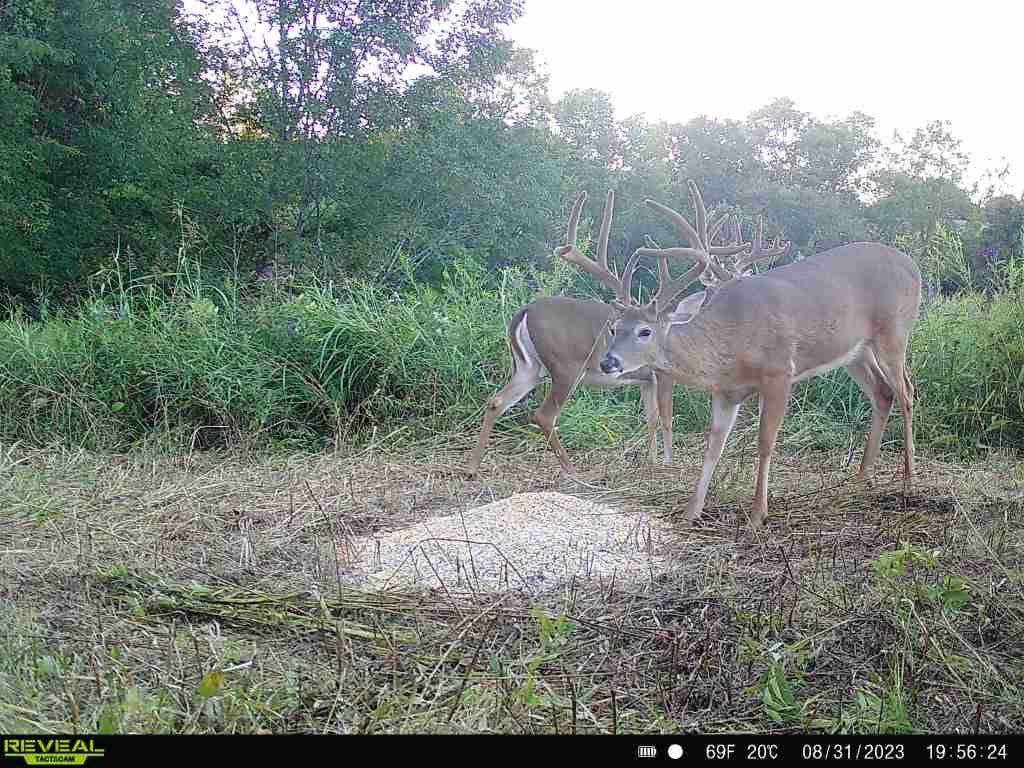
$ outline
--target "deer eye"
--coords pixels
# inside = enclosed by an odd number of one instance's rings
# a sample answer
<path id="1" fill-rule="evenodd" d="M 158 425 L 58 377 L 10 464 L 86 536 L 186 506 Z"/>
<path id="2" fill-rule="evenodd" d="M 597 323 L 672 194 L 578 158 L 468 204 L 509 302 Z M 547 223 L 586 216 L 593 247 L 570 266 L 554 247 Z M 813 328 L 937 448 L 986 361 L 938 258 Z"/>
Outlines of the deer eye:
<path id="1" fill-rule="evenodd" d="M 638 334 L 640 338 L 648 338 L 651 334 L 651 330 L 647 328 L 643 328 L 645 329 L 640 330 Z"/>

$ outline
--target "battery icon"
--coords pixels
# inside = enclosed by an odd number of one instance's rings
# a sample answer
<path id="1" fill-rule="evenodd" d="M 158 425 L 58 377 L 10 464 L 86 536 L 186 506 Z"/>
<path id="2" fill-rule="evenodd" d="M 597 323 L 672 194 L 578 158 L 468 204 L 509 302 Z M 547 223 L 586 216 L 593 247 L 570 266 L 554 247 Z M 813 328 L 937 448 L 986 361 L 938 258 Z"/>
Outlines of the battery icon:
<path id="1" fill-rule="evenodd" d="M 640 758 L 655 758 L 657 755 L 657 750 L 656 746 L 650 745 L 641 745 L 637 747 L 637 756 Z"/>

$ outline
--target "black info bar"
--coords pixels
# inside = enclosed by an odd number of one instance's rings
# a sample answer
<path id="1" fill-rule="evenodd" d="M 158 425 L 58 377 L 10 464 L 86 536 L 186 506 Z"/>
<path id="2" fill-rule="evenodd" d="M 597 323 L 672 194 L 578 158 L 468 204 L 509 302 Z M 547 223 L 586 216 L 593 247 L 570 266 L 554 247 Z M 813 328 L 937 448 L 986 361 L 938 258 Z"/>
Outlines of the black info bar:
<path id="1" fill-rule="evenodd" d="M 612 761 L 616 764 L 662 762 L 694 765 L 816 763 L 826 764 L 861 763 L 994 764 L 1017 763 L 1020 758 L 1020 735 L 991 736 L 946 734 L 926 735 L 833 736 L 789 734 L 645 735 L 496 735 L 473 734 L 349 736 L 262 732 L 258 735 L 243 734 L 195 736 L 187 735 L 3 735 L 3 765 L 87 765 L 91 768 L 105 768 L 119 764 L 144 764 L 152 759 L 226 761 L 237 764 L 271 761 L 277 764 L 385 765 L 388 760 L 404 760 L 418 765 L 435 755 L 448 765 L 464 761 L 479 766 L 495 759 L 529 760 L 529 768 L 568 759 L 571 765 Z"/>

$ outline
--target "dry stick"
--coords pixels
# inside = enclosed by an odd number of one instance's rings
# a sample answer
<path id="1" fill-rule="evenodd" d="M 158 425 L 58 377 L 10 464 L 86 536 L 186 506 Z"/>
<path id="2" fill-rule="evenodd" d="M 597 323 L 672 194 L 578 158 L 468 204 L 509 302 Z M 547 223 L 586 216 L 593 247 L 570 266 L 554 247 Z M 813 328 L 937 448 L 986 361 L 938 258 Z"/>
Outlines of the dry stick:
<path id="1" fill-rule="evenodd" d="M 419 547 L 427 562 L 445 593 L 453 609 L 457 610 L 457 605 L 446 584 L 434 566 L 431 559 L 421 543 Z"/>
<path id="2" fill-rule="evenodd" d="M 476 664 L 481 649 L 497 622 L 498 617 L 496 614 L 481 636 L 469 665 L 464 675 L 454 701 L 446 719 L 446 723 L 450 723 L 458 707 L 464 690 L 468 681 L 468 678 Z"/>
<path id="3" fill-rule="evenodd" d="M 524 587 L 530 590 L 531 596 L 535 596 L 532 588 L 529 583 L 522 574 L 497 545 L 492 542 L 484 541 L 478 541 L 466 539 L 457 539 L 445 537 L 432 537 L 418 541 L 417 546 L 412 547 L 403 559 L 396 567 L 392 575 L 392 578 L 396 575 L 399 569 L 408 561 L 410 556 L 418 547 L 422 550 L 422 543 L 431 541 L 473 544 L 493 547 L 501 557 L 505 564 L 511 568 L 521 580 Z M 390 577 L 383 587 L 389 586 L 391 581 Z"/>
<path id="4" fill-rule="evenodd" d="M 612 731 L 613 735 L 617 734 L 618 722 L 617 703 L 617 699 L 613 682 L 611 690 L 612 718 L 613 718 Z"/>
<path id="5" fill-rule="evenodd" d="M 460 502 L 459 511 L 460 521 L 462 525 L 464 534 L 468 540 L 469 535 L 465 520 L 465 516 L 464 503 Z M 479 578 L 472 552 L 472 545 L 467 545 L 467 550 L 469 555 L 471 567 L 473 572 L 473 577 L 479 584 Z"/>
<path id="6" fill-rule="evenodd" d="M 569 684 L 572 707 L 572 735 L 576 735 L 577 731 L 577 697 L 575 685 L 575 678 L 564 671 L 564 662 L 563 664 L 563 672 Z"/>
<path id="7" fill-rule="evenodd" d="M 433 679 L 447 659 L 456 643 L 469 632 L 473 625 L 499 607 L 509 597 L 507 594 L 500 596 L 481 613 L 471 617 L 465 617 L 462 622 L 465 626 L 454 640 L 449 645 L 427 678 L 422 687 L 424 691 L 429 687 Z M 434 699 L 435 704 L 440 694 L 440 690 Z"/>
<path id="8" fill-rule="evenodd" d="M 335 573 L 339 599 L 342 594 L 342 588 L 340 570 L 340 562 L 337 550 L 338 546 L 334 528 L 326 512 L 313 492 L 308 481 L 304 480 L 307 491 L 315 504 L 320 511 L 328 528 L 333 546 L 332 549 L 336 568 Z"/>

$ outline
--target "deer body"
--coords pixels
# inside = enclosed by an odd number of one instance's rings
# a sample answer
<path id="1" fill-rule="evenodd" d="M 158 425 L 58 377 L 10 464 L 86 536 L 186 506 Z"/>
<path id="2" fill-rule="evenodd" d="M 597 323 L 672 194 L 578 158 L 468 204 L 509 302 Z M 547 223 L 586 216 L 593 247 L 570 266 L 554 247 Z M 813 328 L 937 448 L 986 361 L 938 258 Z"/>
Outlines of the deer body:
<path id="1" fill-rule="evenodd" d="M 911 259 L 900 252 L 880 244 L 856 243 L 839 247 L 756 276 L 725 283 L 690 321 L 669 325 L 655 357 L 633 357 L 687 385 L 707 391 L 754 392 L 764 378 L 788 377 L 793 384 L 864 358 L 866 348 L 889 343 L 881 336 L 907 337 L 920 303 L 920 272 Z M 807 318 L 821 318 L 809 325 Z"/>
<path id="2" fill-rule="evenodd" d="M 574 468 L 556 433 L 557 418 L 577 385 L 611 390 L 629 386 L 640 386 L 648 425 L 650 459 L 653 464 L 657 456 L 657 424 L 660 416 L 663 442 L 663 463 L 672 463 L 672 382 L 659 389 L 656 373 L 645 366 L 623 374 L 609 375 L 602 372 L 599 363 L 607 351 L 608 329 L 614 310 L 611 304 L 559 296 L 539 298 L 520 309 L 509 322 L 508 339 L 514 371 L 507 384 L 488 402 L 480 435 L 466 467 L 467 473 L 472 476 L 477 472 L 496 420 L 535 388 L 548 376 L 551 381 L 551 392 L 531 418 L 544 432 L 564 471 L 574 474 Z"/>
<path id="3" fill-rule="evenodd" d="M 650 205 L 670 218 L 691 247 L 662 249 L 642 248 L 634 252 L 623 274 L 622 312 L 613 324 L 613 339 L 599 367 L 611 375 L 648 367 L 674 381 L 711 393 L 712 415 L 701 476 L 686 509 L 690 522 L 701 515 L 708 488 L 743 401 L 757 392 L 760 404 L 757 481 L 750 525 L 759 527 L 767 514 L 767 483 L 772 454 L 793 384 L 844 366 L 871 402 L 873 416 L 858 477 L 865 477 L 877 457 L 881 436 L 894 402 L 898 399 L 904 418 L 904 482 L 912 479 L 914 450 L 912 424 L 914 390 L 904 363 L 910 334 L 921 303 L 921 273 L 912 260 L 900 251 L 879 243 L 852 243 L 755 276 L 744 277 L 742 267 L 785 250 L 763 251 L 761 224 L 750 253 L 733 274 L 715 264 L 703 203 L 695 184 L 690 181 L 691 199 L 698 216 L 696 230 L 673 210 L 649 200 Z M 639 307 L 629 299 L 629 282 L 639 256 L 656 255 L 660 260 L 660 289 L 652 302 Z M 719 284 L 684 299 L 672 313 L 666 312 L 666 303 L 709 267 L 722 280 Z M 696 263 L 682 279 L 669 279 L 668 257 L 692 259 Z"/>

